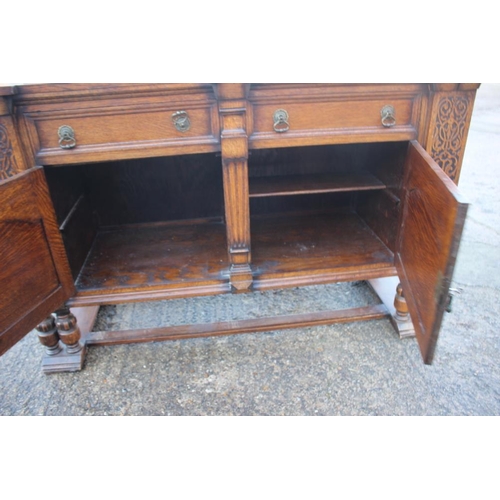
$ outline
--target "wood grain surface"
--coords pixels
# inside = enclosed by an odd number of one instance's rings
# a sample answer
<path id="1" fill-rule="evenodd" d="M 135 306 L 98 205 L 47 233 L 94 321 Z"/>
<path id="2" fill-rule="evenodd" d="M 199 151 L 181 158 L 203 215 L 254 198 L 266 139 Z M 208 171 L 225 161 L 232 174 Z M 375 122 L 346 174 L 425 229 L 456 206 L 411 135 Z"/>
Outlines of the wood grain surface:
<path id="1" fill-rule="evenodd" d="M 347 275 L 354 279 L 359 279 L 363 276 L 375 277 L 381 273 L 394 274 L 394 262 L 392 253 L 363 221 L 359 216 L 353 213 L 334 213 L 311 216 L 284 216 L 256 218 L 252 220 L 252 235 L 253 267 L 255 287 L 259 289 L 275 286 L 280 282 L 295 286 L 301 284 L 312 284 L 345 280 Z"/>
<path id="2" fill-rule="evenodd" d="M 396 261 L 405 296 L 425 363 L 431 364 L 443 315 L 448 299 L 448 293 L 468 205 L 461 198 L 457 188 L 425 150 L 417 142 L 411 142 L 409 149 L 406 167 L 406 177 L 404 185 L 404 199 L 397 248 Z"/>
<path id="3" fill-rule="evenodd" d="M 52 206 L 42 169 L 39 168 L 24 172 L 0 185 L 0 263 L 0 354 L 6 351 L 71 296 L 74 291 L 73 281 Z"/>
<path id="4" fill-rule="evenodd" d="M 121 229 L 99 231 L 97 235 L 91 251 L 76 282 L 79 297 L 87 292 L 119 294 L 125 292 L 184 286 L 198 286 L 227 281 L 228 262 L 225 239 L 225 225 L 220 221 L 197 222 L 191 221 L 177 224 L 160 224 L 128 226 Z"/>

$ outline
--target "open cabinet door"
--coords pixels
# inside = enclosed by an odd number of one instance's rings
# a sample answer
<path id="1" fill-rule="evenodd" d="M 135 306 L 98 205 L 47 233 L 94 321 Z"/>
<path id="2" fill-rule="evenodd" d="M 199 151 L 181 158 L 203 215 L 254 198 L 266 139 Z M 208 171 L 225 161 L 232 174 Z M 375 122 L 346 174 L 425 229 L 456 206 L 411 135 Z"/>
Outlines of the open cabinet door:
<path id="1" fill-rule="evenodd" d="M 428 154 L 416 141 L 410 143 L 406 162 L 402 213 L 396 251 L 396 265 L 421 352 L 425 363 L 431 364 L 444 312 L 448 302 L 448 294 L 468 205 L 461 200 L 457 187 Z"/>
<path id="2" fill-rule="evenodd" d="M 43 170 L 39 167 L 9 176 L 4 167 L 8 164 L 5 156 L 0 155 L 0 174 L 0 355 L 10 348 L 44 319 L 61 306 L 74 292 L 74 286 L 61 237 L 57 225 Z M 6 154 L 12 155 L 12 148 L 5 148 Z"/>

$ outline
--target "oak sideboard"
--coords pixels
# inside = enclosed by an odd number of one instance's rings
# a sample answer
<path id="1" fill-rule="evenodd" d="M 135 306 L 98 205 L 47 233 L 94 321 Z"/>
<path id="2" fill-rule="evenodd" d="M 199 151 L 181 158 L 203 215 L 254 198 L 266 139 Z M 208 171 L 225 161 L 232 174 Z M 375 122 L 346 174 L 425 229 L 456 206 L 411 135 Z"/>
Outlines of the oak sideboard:
<path id="1" fill-rule="evenodd" d="M 457 188 L 477 84 L 44 84 L 0 86 L 0 355 L 35 328 L 45 351 L 41 367 L 47 372 L 80 370 L 83 366 L 86 346 L 151 341 L 270 330 L 389 317 L 400 336 L 415 335 L 425 363 L 431 364 L 444 311 L 448 306 L 450 285 L 467 208 Z M 106 332 L 92 330 L 97 311 L 102 305 L 254 291 L 362 280 L 368 281 L 381 298 L 380 304 L 356 308 L 216 323 Z"/>

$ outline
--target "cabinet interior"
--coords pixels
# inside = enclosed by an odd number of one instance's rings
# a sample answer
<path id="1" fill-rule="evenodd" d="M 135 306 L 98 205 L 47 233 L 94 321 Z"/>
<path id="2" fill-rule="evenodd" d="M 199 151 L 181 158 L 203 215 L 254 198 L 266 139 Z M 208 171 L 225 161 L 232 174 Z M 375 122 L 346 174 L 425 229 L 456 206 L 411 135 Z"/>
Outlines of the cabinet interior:
<path id="1" fill-rule="evenodd" d="M 211 153 L 65 166 L 45 166 L 45 173 L 78 294 L 109 294 L 148 288 L 200 287 L 229 282 L 229 265 L 224 210 L 222 163 L 219 155 Z M 252 270 L 257 288 L 272 286 L 272 279 L 302 276 L 312 284 L 316 275 L 327 273 L 327 280 L 345 279 L 344 273 L 357 273 L 356 280 L 387 272 L 394 275 L 393 255 L 397 233 L 404 163 L 408 142 L 389 142 L 251 150 L 248 162 Z"/>
<path id="2" fill-rule="evenodd" d="M 404 165 L 408 143 L 403 142 L 369 143 L 256 150 L 249 158 L 249 178 L 253 272 L 256 287 L 264 288 L 281 278 L 280 286 L 285 285 L 288 277 L 308 277 L 315 283 L 315 274 L 321 273 L 328 280 L 339 279 L 365 279 L 378 273 L 394 274 L 393 254 L 396 241 Z"/>
<path id="3" fill-rule="evenodd" d="M 109 292 L 148 287 L 164 287 L 176 285 L 226 281 L 227 260 L 222 181 L 220 158 L 212 154 L 199 154 L 58 167 L 45 167 L 46 176 L 78 293 Z"/>

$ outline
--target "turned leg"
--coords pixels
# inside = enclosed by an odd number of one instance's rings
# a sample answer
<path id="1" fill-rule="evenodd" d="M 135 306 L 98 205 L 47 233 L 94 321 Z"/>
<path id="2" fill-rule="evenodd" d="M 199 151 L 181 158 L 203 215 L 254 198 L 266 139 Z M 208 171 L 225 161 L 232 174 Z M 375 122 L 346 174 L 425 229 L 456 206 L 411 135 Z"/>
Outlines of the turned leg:
<path id="1" fill-rule="evenodd" d="M 38 325 L 36 329 L 38 332 L 38 337 L 41 344 L 45 346 L 45 352 L 47 356 L 54 356 L 58 354 L 62 351 L 59 341 L 59 337 L 56 326 L 54 317 L 51 315 Z"/>
<path id="2" fill-rule="evenodd" d="M 403 289 L 401 283 L 399 283 L 396 288 L 396 295 L 394 299 L 394 304 L 395 312 L 394 316 L 397 321 L 402 322 L 406 322 L 411 321 L 410 318 L 406 301 L 404 297 Z"/>
<path id="3" fill-rule="evenodd" d="M 415 332 L 411 318 L 409 314 L 402 286 L 397 277 L 382 278 L 372 279 L 367 281 L 387 308 L 390 314 L 390 319 L 393 326 L 400 338 L 411 337 L 415 337 Z M 396 296 L 393 295 L 396 288 Z"/>
<path id="4" fill-rule="evenodd" d="M 45 355 L 42 361 L 42 370 L 46 373 L 77 371 L 82 369 L 86 350 L 85 344 L 82 340 L 76 317 L 73 315 L 68 307 L 64 306 L 56 311 L 56 317 L 50 316 L 37 326 L 38 335 L 41 343 L 45 346 Z"/>
<path id="5" fill-rule="evenodd" d="M 410 337 L 415 337 L 415 332 L 411 318 L 409 314 L 406 301 L 401 283 L 398 283 L 394 300 L 394 313 L 390 316 L 394 327 L 401 338 Z"/>
<path id="6" fill-rule="evenodd" d="M 81 336 L 80 330 L 77 324 L 77 320 L 68 307 L 64 307 L 56 311 L 56 321 L 57 331 L 61 341 L 66 347 L 67 354 L 75 354 L 80 352 L 83 348 L 83 344 L 80 342 Z"/>

